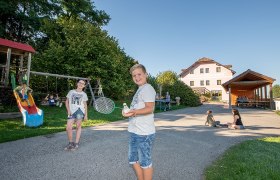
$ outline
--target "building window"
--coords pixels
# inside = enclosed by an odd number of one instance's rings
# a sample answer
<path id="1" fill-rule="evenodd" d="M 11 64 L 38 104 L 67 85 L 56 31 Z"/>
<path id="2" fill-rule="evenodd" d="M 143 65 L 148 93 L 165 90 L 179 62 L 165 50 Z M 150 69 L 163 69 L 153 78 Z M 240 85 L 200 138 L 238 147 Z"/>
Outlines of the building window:
<path id="1" fill-rule="evenodd" d="M 190 81 L 190 86 L 194 86 L 194 81 Z"/>
<path id="2" fill-rule="evenodd" d="M 221 80 L 217 80 L 217 85 L 221 85 Z"/>
<path id="3" fill-rule="evenodd" d="M 216 67 L 216 72 L 221 72 L 221 67 Z"/>
<path id="4" fill-rule="evenodd" d="M 200 68 L 200 72 L 201 74 L 204 73 L 204 69 L 202 68 Z"/>
<path id="5" fill-rule="evenodd" d="M 194 70 L 192 70 L 191 69 L 190 74 L 194 74 Z"/>
<path id="6" fill-rule="evenodd" d="M 204 86 L 204 80 L 201 80 L 200 82 L 200 86 Z"/>
<path id="7" fill-rule="evenodd" d="M 205 72 L 208 73 L 209 73 L 209 68 L 205 68 Z"/>
<path id="8" fill-rule="evenodd" d="M 210 80 L 206 80 L 206 86 L 209 86 L 210 84 Z"/>

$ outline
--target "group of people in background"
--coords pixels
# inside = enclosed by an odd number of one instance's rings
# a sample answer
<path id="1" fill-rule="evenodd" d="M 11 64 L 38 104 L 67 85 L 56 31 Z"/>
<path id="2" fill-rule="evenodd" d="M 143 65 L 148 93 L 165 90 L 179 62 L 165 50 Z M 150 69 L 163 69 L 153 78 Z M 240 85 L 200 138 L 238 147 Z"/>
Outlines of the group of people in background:
<path id="1" fill-rule="evenodd" d="M 213 115 L 211 110 L 208 110 L 207 112 L 207 116 L 205 124 L 206 125 L 213 127 L 226 127 L 230 129 L 244 129 L 244 127 L 243 123 L 241 119 L 241 116 L 238 110 L 236 109 L 232 109 L 233 119 L 233 121 L 232 122 L 228 122 L 225 124 L 221 124 L 220 121 L 216 121 Z"/>
<path id="2" fill-rule="evenodd" d="M 62 102 L 57 93 L 55 97 L 53 94 L 47 94 L 47 95 L 44 99 L 45 102 L 43 102 L 47 104 L 45 105 L 53 106 L 57 106 L 62 107 Z"/>

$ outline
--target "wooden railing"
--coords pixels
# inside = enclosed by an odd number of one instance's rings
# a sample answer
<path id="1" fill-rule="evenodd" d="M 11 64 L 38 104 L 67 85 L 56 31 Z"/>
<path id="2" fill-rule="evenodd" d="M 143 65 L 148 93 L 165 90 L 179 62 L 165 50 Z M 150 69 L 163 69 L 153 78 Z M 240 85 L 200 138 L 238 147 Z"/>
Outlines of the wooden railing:
<path id="1" fill-rule="evenodd" d="M 243 107 L 254 108 L 270 108 L 270 101 L 258 101 L 250 100 L 246 102 L 237 102 L 236 105 L 238 107 L 245 108 Z"/>

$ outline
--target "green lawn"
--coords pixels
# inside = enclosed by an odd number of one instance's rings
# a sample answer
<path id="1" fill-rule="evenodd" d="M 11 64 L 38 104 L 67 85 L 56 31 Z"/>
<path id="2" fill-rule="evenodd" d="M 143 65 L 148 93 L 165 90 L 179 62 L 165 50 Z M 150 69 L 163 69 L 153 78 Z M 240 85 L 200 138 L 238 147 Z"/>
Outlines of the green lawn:
<path id="1" fill-rule="evenodd" d="M 0 143 L 31 137 L 42 135 L 50 134 L 58 132 L 65 131 L 66 125 L 66 117 L 67 115 L 65 106 L 61 108 L 57 107 L 42 106 L 38 108 L 41 108 L 44 112 L 44 122 L 42 126 L 34 128 L 25 127 L 22 122 L 22 118 L 14 119 L 0 120 Z M 88 107 L 89 112 L 88 116 L 89 120 L 83 123 L 83 127 L 88 127 L 115 121 L 122 120 L 123 118 L 121 114 L 121 109 L 116 108 L 112 113 L 107 115 L 98 113 L 99 112 L 94 111 L 93 107 Z M 172 106 L 172 110 L 183 108 L 187 106 Z M 117 107 L 121 107 L 123 105 L 119 102 L 115 102 Z M 156 108 L 156 113 L 161 111 Z"/>
<path id="2" fill-rule="evenodd" d="M 266 138 L 246 141 L 240 144 L 234 146 L 225 152 L 223 156 L 206 169 L 205 174 L 207 180 L 225 180 L 223 179 L 231 180 L 229 179 L 237 180 L 241 179 L 242 180 L 280 180 L 280 137 L 268 137 Z"/>

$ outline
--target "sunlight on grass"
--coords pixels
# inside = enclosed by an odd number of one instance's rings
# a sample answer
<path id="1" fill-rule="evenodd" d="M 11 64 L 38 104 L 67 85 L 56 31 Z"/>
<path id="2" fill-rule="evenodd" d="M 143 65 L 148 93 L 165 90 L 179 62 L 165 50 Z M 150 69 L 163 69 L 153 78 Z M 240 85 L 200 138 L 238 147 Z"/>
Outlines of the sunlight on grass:
<path id="1" fill-rule="evenodd" d="M 22 118 L 3 120 L 0 121 L 0 143 L 9 141 L 42 135 L 50 134 L 58 132 L 65 131 L 66 127 L 67 119 L 67 115 L 65 107 L 60 108 L 58 107 L 40 106 L 42 107 L 38 107 L 44 111 L 44 121 L 42 126 L 35 128 L 31 128 L 23 126 Z M 116 109 L 110 114 L 102 114 L 95 111 L 93 107 L 88 107 L 88 114 L 89 120 L 83 122 L 82 126 L 83 128 L 88 127 L 104 124 L 124 119 L 121 114 L 121 109 Z M 185 106 L 172 106 L 172 110 L 176 109 L 185 108 Z M 121 107 L 122 104 L 120 102 L 116 102 L 116 106 Z"/>
<path id="2" fill-rule="evenodd" d="M 280 175 L 280 150 L 280 137 L 269 137 L 260 139 L 247 141 L 240 144 L 234 146 L 227 150 L 222 157 L 221 157 L 209 167 L 208 167 L 205 172 L 207 180 L 226 179 L 279 179 Z"/>

